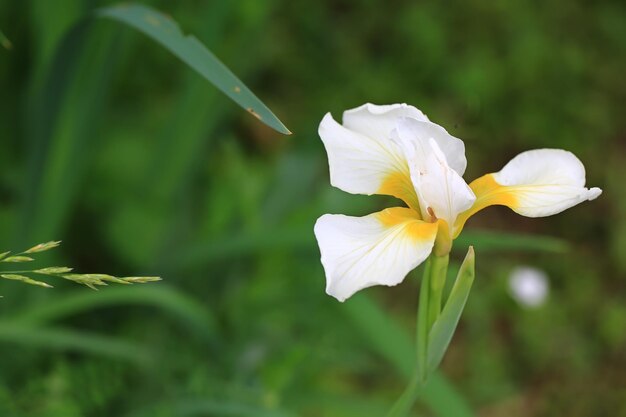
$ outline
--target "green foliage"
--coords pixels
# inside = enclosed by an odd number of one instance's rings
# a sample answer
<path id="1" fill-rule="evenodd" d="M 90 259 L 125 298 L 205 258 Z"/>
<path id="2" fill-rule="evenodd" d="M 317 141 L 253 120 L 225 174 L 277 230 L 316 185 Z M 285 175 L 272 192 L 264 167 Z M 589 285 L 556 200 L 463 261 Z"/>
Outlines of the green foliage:
<path id="1" fill-rule="evenodd" d="M 626 39 L 624 4 L 608 0 L 535 5 L 527 2 L 408 2 L 291 2 L 283 1 L 147 2 L 193 33 L 299 134 L 288 141 L 229 104 L 218 90 L 148 39 L 109 21 L 94 24 L 59 56 L 63 35 L 80 19 L 115 1 L 35 0 L 25 9 L 23 2 L 0 2 L 0 25 L 14 43 L 11 52 L 0 50 L 0 141 L 0 247 L 20 247 L 61 237 L 65 245 L 40 257 L 48 265 L 73 265 L 81 271 L 164 275 L 167 285 L 111 286 L 95 293 L 59 278 L 53 291 L 45 291 L 1 279 L 0 415 L 21 417 L 92 416 L 169 416 L 183 411 L 193 415 L 236 413 L 338 417 L 383 416 L 411 376 L 415 360 L 413 340 L 418 272 L 396 288 L 373 288 L 340 305 L 324 294 L 324 278 L 311 228 L 321 213 L 367 214 L 391 205 L 384 199 L 346 195 L 328 186 L 327 162 L 315 129 L 326 111 L 339 112 L 367 102 L 412 102 L 466 143 L 470 179 L 499 168 L 519 151 L 536 147 L 563 147 L 576 153 L 586 165 L 588 182 L 606 189 L 602 198 L 548 219 L 524 219 L 495 206 L 471 219 L 452 253 L 447 289 L 452 287 L 463 252 L 473 243 L 479 260 L 471 295 L 447 354 L 415 410 L 415 415 L 493 416 L 624 415 L 624 354 L 625 201 L 623 143 L 623 74 Z M 509 297 L 506 280 L 514 264 L 535 265 L 549 273 L 552 290 L 547 303 L 535 311 L 520 307 Z"/>

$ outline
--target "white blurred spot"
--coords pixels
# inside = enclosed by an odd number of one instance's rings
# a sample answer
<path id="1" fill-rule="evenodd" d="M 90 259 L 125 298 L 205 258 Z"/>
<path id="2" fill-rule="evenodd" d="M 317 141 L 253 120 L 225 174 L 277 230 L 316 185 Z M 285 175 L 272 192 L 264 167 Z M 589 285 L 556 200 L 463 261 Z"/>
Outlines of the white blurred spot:
<path id="1" fill-rule="evenodd" d="M 509 277 L 509 287 L 511 295 L 518 303 L 525 307 L 536 308 L 544 304 L 549 292 L 549 280 L 547 275 L 544 271 L 531 267 L 521 266 L 514 268 Z"/>

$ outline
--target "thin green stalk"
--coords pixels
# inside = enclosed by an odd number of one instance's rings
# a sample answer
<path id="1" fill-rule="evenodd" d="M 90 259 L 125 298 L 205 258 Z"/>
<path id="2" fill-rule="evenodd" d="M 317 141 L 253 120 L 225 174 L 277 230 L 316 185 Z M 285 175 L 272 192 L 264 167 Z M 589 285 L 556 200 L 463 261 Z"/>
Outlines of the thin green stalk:
<path id="1" fill-rule="evenodd" d="M 420 290 L 417 313 L 416 342 L 416 360 L 415 371 L 409 383 L 402 394 L 394 404 L 387 415 L 387 417 L 399 417 L 406 416 L 415 402 L 420 389 L 423 385 L 426 378 L 425 370 L 426 370 L 427 355 L 428 337 L 429 327 L 427 322 L 431 281 L 431 274 L 433 270 L 432 256 L 426 262 Z"/>
<path id="2" fill-rule="evenodd" d="M 388 413 L 386 417 L 402 417 L 407 415 L 415 402 L 428 377 L 428 356 L 429 334 L 433 325 L 441 313 L 442 296 L 445 283 L 449 259 L 449 255 L 439 256 L 432 254 L 426 262 L 420 290 L 417 318 L 416 341 L 416 362 L 415 371 L 407 387 Z"/>
<path id="3" fill-rule="evenodd" d="M 418 396 L 420 389 L 423 387 L 424 383 L 420 381 L 417 371 L 412 378 L 409 384 L 405 389 L 402 395 L 401 395 L 387 415 L 387 417 L 399 417 L 406 416 L 415 402 Z"/>
<path id="4" fill-rule="evenodd" d="M 430 279 L 432 271 L 433 270 L 431 257 L 426 262 L 425 268 L 420 290 L 419 301 L 417 312 L 416 339 L 416 353 L 417 357 L 416 366 L 416 373 L 419 381 L 424 381 L 426 378 L 426 374 L 427 352 L 429 327 L 427 320 L 428 316 Z"/>
<path id="5" fill-rule="evenodd" d="M 449 254 L 442 256 L 438 256 L 433 254 L 430 258 L 432 263 L 431 267 L 429 292 L 428 311 L 428 321 L 427 321 L 429 332 L 441 313 L 442 303 L 442 295 L 445 284 L 449 260 Z"/>

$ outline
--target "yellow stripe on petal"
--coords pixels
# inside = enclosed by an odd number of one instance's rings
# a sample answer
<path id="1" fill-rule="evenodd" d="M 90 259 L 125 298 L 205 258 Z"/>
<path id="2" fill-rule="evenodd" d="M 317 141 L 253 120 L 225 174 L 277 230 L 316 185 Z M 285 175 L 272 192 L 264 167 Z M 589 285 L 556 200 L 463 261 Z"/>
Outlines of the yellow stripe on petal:
<path id="1" fill-rule="evenodd" d="M 436 235 L 438 226 L 438 223 L 430 223 L 422 221 L 419 214 L 415 210 L 407 208 L 396 207 L 386 209 L 376 214 L 380 222 L 387 228 L 392 228 L 404 225 L 406 235 L 415 240 L 432 241 Z"/>
<path id="2" fill-rule="evenodd" d="M 393 196 L 402 200 L 412 209 L 417 213 L 420 213 L 419 203 L 418 198 L 407 168 L 407 172 L 395 172 L 390 174 L 385 177 L 377 193 L 380 194 Z"/>
<path id="3" fill-rule="evenodd" d="M 489 205 L 503 205 L 511 208 L 515 208 L 517 204 L 517 199 L 514 192 L 512 192 L 511 187 L 500 185 L 495 179 L 494 174 L 487 174 L 477 179 L 470 183 L 470 187 L 474 192 L 477 198 L 476 202 L 472 208 L 477 211 Z M 476 209 L 480 199 L 481 207 Z"/>
<path id="4" fill-rule="evenodd" d="M 512 187 L 503 186 L 498 183 L 493 174 L 487 174 L 468 184 L 476 196 L 476 200 L 471 208 L 460 214 L 455 221 L 454 237 L 456 238 L 462 230 L 467 219 L 479 211 L 489 206 L 496 205 L 503 205 L 515 210 L 518 204 L 518 200 Z"/>
<path id="5" fill-rule="evenodd" d="M 470 186 L 476 195 L 477 199 L 474 205 L 468 210 L 460 215 L 455 223 L 455 237 L 460 232 L 466 220 L 476 212 L 488 206 L 495 205 L 504 205 L 521 215 L 528 217 L 541 217 L 550 216 L 561 212 L 582 202 L 595 199 L 602 193 L 601 189 L 595 187 L 590 189 L 585 187 L 585 170 L 581 161 L 570 152 L 557 149 L 539 149 L 524 152 L 516 156 L 497 173 L 488 174 L 472 182 Z"/>

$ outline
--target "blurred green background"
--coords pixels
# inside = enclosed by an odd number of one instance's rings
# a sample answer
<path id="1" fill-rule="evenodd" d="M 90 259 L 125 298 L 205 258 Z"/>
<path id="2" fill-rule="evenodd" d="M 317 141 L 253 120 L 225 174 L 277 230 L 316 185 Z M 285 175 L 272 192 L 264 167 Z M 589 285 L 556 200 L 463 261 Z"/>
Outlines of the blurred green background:
<path id="1" fill-rule="evenodd" d="M 397 288 L 371 288 L 342 305 L 324 293 L 324 277 L 312 228 L 321 213 L 367 214 L 395 202 L 385 198 L 348 195 L 329 186 L 326 157 L 316 127 L 328 110 L 338 119 L 343 110 L 366 103 L 412 103 L 467 144 L 468 181 L 499 169 L 515 154 L 531 148 L 554 147 L 571 150 L 586 164 L 588 185 L 604 188 L 601 198 L 551 218 L 527 219 L 502 208 L 491 208 L 471 219 L 453 254 L 458 263 L 470 243 L 477 248 L 477 279 L 456 336 L 437 376 L 416 408 L 415 416 L 626 416 L 626 118 L 626 6 L 624 2 L 434 1 L 228 1 L 144 2 L 169 15 L 216 53 L 295 133 L 286 138 L 259 123 L 177 59 L 144 36 L 115 22 L 103 21 L 74 41 L 58 63 L 52 62 L 63 36 L 80 18 L 109 1 L 66 0 L 0 3 L 0 28 L 14 44 L 11 50 L 0 49 L 0 250 L 20 250 L 46 240 L 63 239 L 63 247 L 43 257 L 47 265 L 68 264 L 83 272 L 164 276 L 163 283 L 105 288 L 97 292 L 70 283 L 54 282 L 54 291 L 6 281 L 0 288 L 0 416 L 381 416 L 403 389 L 410 366 L 419 269 Z M 546 303 L 535 309 L 524 308 L 509 296 L 508 276 L 520 264 L 546 270 L 552 289 Z"/>

